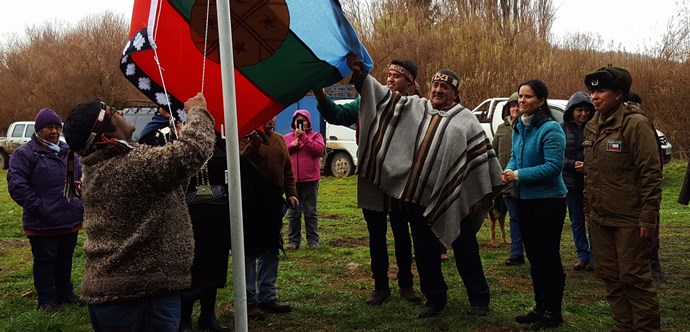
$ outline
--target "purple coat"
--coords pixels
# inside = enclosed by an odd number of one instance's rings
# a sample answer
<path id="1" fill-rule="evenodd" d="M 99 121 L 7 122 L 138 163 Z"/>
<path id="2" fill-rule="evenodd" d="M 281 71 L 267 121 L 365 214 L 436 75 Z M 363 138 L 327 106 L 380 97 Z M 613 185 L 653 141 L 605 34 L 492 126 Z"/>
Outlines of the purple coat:
<path id="1" fill-rule="evenodd" d="M 14 151 L 11 156 L 7 176 L 9 194 L 23 209 L 23 228 L 34 232 L 67 230 L 79 226 L 83 219 L 83 208 L 81 200 L 76 198 L 69 202 L 64 196 L 67 154 L 69 149 L 68 145 L 61 141 L 59 143 L 60 151 L 57 155 L 46 147 L 37 142 L 35 133 L 31 140 Z M 80 179 L 82 174 L 81 166 L 75 156 L 75 179 Z"/>

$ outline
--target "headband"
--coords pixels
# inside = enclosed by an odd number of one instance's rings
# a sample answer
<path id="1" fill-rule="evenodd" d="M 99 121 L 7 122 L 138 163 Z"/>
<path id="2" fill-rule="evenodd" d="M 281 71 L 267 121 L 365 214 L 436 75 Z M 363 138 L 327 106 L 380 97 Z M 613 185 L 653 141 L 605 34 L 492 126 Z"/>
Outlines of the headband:
<path id="1" fill-rule="evenodd" d="M 432 83 L 436 81 L 440 81 L 445 82 L 451 85 L 455 90 L 459 90 L 459 81 L 447 75 L 446 75 L 438 73 L 432 77 L 431 82 Z"/>
<path id="2" fill-rule="evenodd" d="M 412 74 L 412 73 L 402 66 L 396 64 L 392 64 L 389 66 L 389 70 L 393 70 L 398 72 L 407 78 L 410 82 L 414 82 L 415 80 Z"/>
<path id="3" fill-rule="evenodd" d="M 91 132 L 87 140 L 83 150 L 88 151 L 92 145 L 94 140 L 100 131 L 104 121 L 106 113 L 106 109 L 105 104 L 101 100 L 100 104 L 101 108 L 99 113 L 92 127 Z"/>

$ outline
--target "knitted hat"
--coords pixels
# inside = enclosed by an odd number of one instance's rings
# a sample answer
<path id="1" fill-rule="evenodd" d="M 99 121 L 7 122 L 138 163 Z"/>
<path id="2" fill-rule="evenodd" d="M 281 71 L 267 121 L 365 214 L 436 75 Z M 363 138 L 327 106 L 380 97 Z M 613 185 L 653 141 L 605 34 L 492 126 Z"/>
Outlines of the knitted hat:
<path id="1" fill-rule="evenodd" d="M 76 151 L 83 156 L 91 152 L 89 150 L 94 144 L 87 144 L 91 135 L 98 135 L 105 132 L 112 132 L 116 130 L 114 126 L 110 121 L 110 117 L 106 116 L 102 119 L 102 123 L 97 121 L 101 111 L 101 101 L 97 99 L 93 99 L 76 106 L 68 115 L 65 122 L 64 133 L 66 141 L 72 150 Z"/>
<path id="2" fill-rule="evenodd" d="M 40 110 L 36 116 L 35 121 L 35 130 L 38 131 L 46 126 L 50 124 L 57 124 L 62 128 L 62 120 L 51 108 L 45 108 Z"/>
<path id="3" fill-rule="evenodd" d="M 631 75 L 626 69 L 610 65 L 597 69 L 597 70 L 585 76 L 584 82 L 589 91 L 600 89 L 608 89 L 621 90 L 625 93 L 629 92 L 631 87 L 632 81 Z"/>

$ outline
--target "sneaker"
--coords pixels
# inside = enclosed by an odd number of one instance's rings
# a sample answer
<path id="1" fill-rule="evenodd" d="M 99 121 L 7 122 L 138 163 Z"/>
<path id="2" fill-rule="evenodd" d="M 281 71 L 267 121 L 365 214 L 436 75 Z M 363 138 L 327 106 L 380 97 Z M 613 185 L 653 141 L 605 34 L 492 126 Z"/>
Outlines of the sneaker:
<path id="1" fill-rule="evenodd" d="M 262 321 L 265 319 L 264 312 L 260 309 L 259 309 L 257 305 L 248 305 L 247 308 L 247 316 L 249 320 L 256 321 Z"/>
<path id="2" fill-rule="evenodd" d="M 312 249 L 318 249 L 320 248 L 320 244 L 318 243 L 312 243 L 308 244 L 308 247 Z"/>
<path id="3" fill-rule="evenodd" d="M 265 303 L 259 304 L 259 309 L 260 309 L 264 312 L 272 313 L 274 314 L 291 312 L 292 308 L 291 304 L 284 302 L 279 302 L 275 299 L 272 300 Z"/>
<path id="4" fill-rule="evenodd" d="M 538 330 L 553 329 L 559 327 L 563 322 L 562 316 L 560 315 L 553 314 L 549 312 L 545 312 L 542 318 L 531 326 L 531 330 Z"/>
<path id="5" fill-rule="evenodd" d="M 300 244 L 298 243 L 291 242 L 286 245 L 285 249 L 290 250 L 295 250 L 299 249 Z"/>
<path id="6" fill-rule="evenodd" d="M 533 308 L 530 312 L 525 315 L 522 315 L 515 317 L 515 321 L 518 323 L 524 324 L 528 324 L 535 323 L 541 320 L 544 315 L 544 312 L 541 312 L 534 309 Z"/>
<path id="7" fill-rule="evenodd" d="M 365 303 L 369 305 L 380 305 L 382 304 L 389 299 L 391 294 L 389 289 L 385 290 L 378 290 L 378 289 L 373 291 L 370 297 L 365 300 Z"/>
<path id="8" fill-rule="evenodd" d="M 483 316 L 487 315 L 489 310 L 488 306 L 484 306 L 481 305 L 477 306 L 472 306 L 468 309 L 466 313 L 471 316 Z"/>
<path id="9" fill-rule="evenodd" d="M 432 306 L 424 306 L 423 310 L 422 310 L 418 316 L 418 318 L 427 318 L 439 315 L 443 310 Z"/>
<path id="10" fill-rule="evenodd" d="M 525 264 L 525 261 L 524 256 L 511 255 L 508 259 L 505 260 L 505 265 L 510 266 L 517 266 Z"/>
<path id="11" fill-rule="evenodd" d="M 579 271 L 584 270 L 589 263 L 589 261 L 580 259 L 573 267 L 573 268 L 575 271 Z"/>
<path id="12" fill-rule="evenodd" d="M 590 260 L 586 266 L 585 265 L 585 270 L 588 271 L 594 271 L 595 269 L 594 264 L 594 260 Z"/>
<path id="13" fill-rule="evenodd" d="M 410 302 L 417 303 L 422 301 L 422 299 L 420 295 L 415 291 L 413 287 L 408 287 L 410 288 L 400 288 L 400 296 L 404 299 Z"/>

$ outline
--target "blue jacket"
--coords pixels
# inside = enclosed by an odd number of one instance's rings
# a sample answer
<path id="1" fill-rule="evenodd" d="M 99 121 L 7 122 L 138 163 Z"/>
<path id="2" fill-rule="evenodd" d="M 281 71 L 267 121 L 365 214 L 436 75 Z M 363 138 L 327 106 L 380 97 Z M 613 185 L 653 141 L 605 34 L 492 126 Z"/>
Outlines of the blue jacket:
<path id="1" fill-rule="evenodd" d="M 30 230 L 35 232 L 69 230 L 81 225 L 83 218 L 83 208 L 81 200 L 76 198 L 69 202 L 64 196 L 64 192 L 66 176 L 66 163 L 69 147 L 63 142 L 59 142 L 60 150 L 59 155 L 37 142 L 35 133 L 31 140 L 14 151 L 11 156 L 7 176 L 9 194 L 23 209 L 23 226 L 25 230 Z M 75 156 L 75 179 L 81 179 L 81 166 Z"/>
<path id="2" fill-rule="evenodd" d="M 522 114 L 518 119 L 512 135 L 512 149 L 511 158 L 506 168 L 518 171 L 518 181 L 514 183 L 514 187 L 520 199 L 536 199 L 566 196 L 567 190 L 562 178 L 562 172 L 564 161 L 564 153 L 566 144 L 564 133 L 559 123 L 549 118 L 545 118 L 535 115 L 528 126 L 522 123 Z"/>

